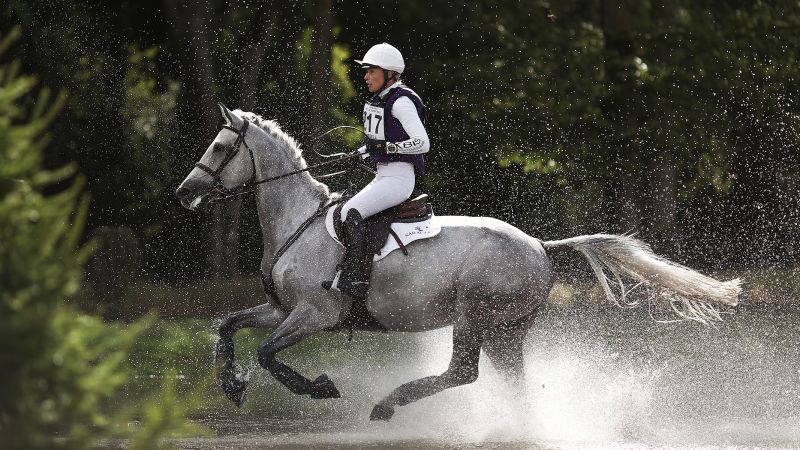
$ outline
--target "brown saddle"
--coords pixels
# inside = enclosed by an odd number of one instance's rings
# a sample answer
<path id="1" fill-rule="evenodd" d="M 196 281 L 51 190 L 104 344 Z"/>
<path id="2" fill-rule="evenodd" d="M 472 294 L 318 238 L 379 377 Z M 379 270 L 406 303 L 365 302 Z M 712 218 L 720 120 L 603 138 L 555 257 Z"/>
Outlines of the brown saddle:
<path id="1" fill-rule="evenodd" d="M 408 256 L 408 252 L 404 244 L 391 228 L 391 224 L 397 222 L 411 223 L 424 221 L 432 218 L 432 208 L 430 204 L 428 195 L 416 190 L 408 199 L 396 206 L 392 207 L 365 220 L 365 229 L 369 251 L 374 254 L 379 254 L 390 234 L 396 241 L 404 254 Z M 344 234 L 342 228 L 341 211 L 344 201 L 339 203 L 334 212 L 333 222 L 337 238 L 341 241 Z"/>

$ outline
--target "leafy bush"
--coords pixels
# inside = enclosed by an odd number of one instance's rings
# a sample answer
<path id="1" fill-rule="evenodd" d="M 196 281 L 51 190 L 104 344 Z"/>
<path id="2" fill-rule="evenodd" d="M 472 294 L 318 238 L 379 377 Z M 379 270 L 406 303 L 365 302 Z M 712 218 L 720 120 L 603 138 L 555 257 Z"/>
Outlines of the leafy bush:
<path id="1" fill-rule="evenodd" d="M 93 249 L 92 243 L 79 246 L 88 205 L 88 197 L 83 191 L 85 183 L 73 164 L 54 170 L 42 170 L 42 156 L 49 140 L 46 130 L 65 100 L 63 93 L 52 100 L 48 89 L 41 89 L 36 101 L 29 101 L 37 79 L 18 74 L 18 63 L 0 65 L 0 287 L 0 442 L 4 448 L 86 448 L 99 437 L 134 434 L 133 446 L 152 448 L 166 432 L 184 427 L 185 410 L 176 397 L 173 381 L 167 380 L 159 399 L 146 404 L 142 413 L 144 427 L 127 431 L 128 418 L 137 409 L 117 405 L 118 413 L 105 413 L 103 407 L 128 378 L 128 351 L 139 334 L 150 325 L 152 319 L 146 318 L 124 328 L 111 326 L 96 317 L 82 314 L 64 301 L 78 291 L 83 274 L 83 265 Z M 18 27 L 0 41 L 0 56 L 21 33 Z"/>

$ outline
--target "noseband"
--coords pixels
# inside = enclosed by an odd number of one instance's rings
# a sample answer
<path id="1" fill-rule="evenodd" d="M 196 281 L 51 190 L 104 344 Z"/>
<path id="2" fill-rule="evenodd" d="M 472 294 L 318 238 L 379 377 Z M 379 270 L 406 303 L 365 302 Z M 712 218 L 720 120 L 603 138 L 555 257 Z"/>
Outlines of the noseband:
<path id="1" fill-rule="evenodd" d="M 212 191 L 222 197 L 226 198 L 248 192 L 250 192 L 255 184 L 260 184 L 255 181 L 256 175 L 256 168 L 254 155 L 252 150 L 247 144 L 245 140 L 246 134 L 250 124 L 249 120 L 243 119 L 243 124 L 240 130 L 230 125 L 224 125 L 223 128 L 227 129 L 237 134 L 237 137 L 232 146 L 227 148 L 225 157 L 217 169 L 213 170 L 209 167 L 199 162 L 194 165 L 210 175 L 214 181 Z M 233 159 L 237 154 L 242 144 L 249 151 L 252 167 L 252 173 L 250 179 L 242 185 L 232 189 L 225 188 L 220 175 L 224 169 Z"/>

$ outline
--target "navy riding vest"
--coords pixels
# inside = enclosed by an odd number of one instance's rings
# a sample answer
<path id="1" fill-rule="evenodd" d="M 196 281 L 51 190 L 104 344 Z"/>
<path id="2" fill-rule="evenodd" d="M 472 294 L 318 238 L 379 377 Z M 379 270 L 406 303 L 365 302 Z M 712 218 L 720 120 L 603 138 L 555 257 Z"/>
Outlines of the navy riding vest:
<path id="1" fill-rule="evenodd" d="M 397 87 L 390 90 L 383 99 L 377 94 L 370 99 L 368 104 L 383 109 L 384 123 L 384 138 L 386 142 L 401 142 L 409 139 L 410 137 L 403 128 L 399 120 L 391 114 L 393 104 L 401 97 L 408 97 L 415 105 L 419 116 L 424 126 L 427 114 L 427 108 L 419 97 L 409 89 L 402 87 Z M 414 165 L 414 170 L 417 177 L 424 175 L 425 166 L 423 154 L 388 154 L 384 150 L 371 155 L 371 160 L 376 163 L 385 163 L 399 161 L 410 163 Z"/>

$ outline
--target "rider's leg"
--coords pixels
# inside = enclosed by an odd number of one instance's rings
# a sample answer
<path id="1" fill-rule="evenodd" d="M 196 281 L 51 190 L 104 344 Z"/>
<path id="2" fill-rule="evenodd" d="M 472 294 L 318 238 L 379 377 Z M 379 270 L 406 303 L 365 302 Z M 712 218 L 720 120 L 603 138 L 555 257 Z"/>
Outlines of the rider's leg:
<path id="1" fill-rule="evenodd" d="M 379 165 L 377 177 L 343 206 L 342 213 L 345 235 L 343 240 L 346 247 L 340 270 L 332 281 L 323 282 L 324 289 L 338 289 L 355 299 L 366 299 L 369 282 L 372 255 L 368 253 L 363 219 L 401 203 L 409 197 L 413 191 L 415 181 L 413 167 L 410 163 L 394 162 L 384 165 Z"/>
<path id="2" fill-rule="evenodd" d="M 344 234 L 343 241 L 346 247 L 344 257 L 340 265 L 340 270 L 333 281 L 323 283 L 323 287 L 327 289 L 335 288 L 355 299 L 362 299 L 366 298 L 369 282 L 370 269 L 372 256 L 368 252 L 363 220 L 359 211 L 354 208 L 349 210 L 343 225 Z"/>
<path id="3" fill-rule="evenodd" d="M 405 162 L 393 162 L 378 165 L 376 178 L 342 206 L 342 221 L 346 220 L 349 210 L 357 209 L 364 220 L 384 210 L 402 203 L 412 194 L 415 184 L 415 177 L 413 165 Z"/>

